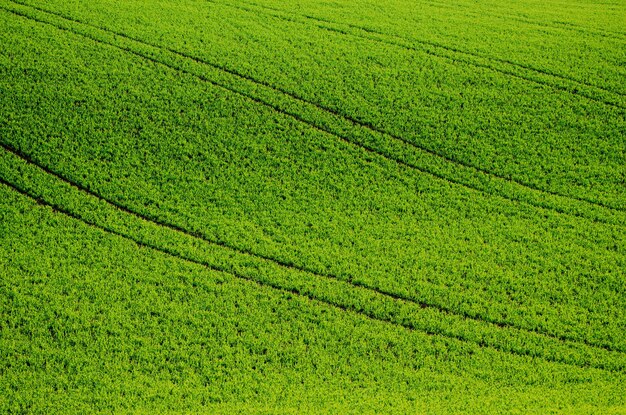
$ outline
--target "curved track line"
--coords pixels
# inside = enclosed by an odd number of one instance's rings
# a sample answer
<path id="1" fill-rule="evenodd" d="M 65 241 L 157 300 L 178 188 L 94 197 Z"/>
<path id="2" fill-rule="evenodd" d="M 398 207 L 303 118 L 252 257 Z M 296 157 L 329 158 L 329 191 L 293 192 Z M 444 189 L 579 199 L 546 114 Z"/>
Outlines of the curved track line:
<path id="1" fill-rule="evenodd" d="M 554 21 L 550 22 L 541 22 L 522 17 L 518 15 L 491 14 L 492 17 L 504 20 L 511 20 L 520 22 L 525 24 L 538 26 L 544 28 L 549 28 L 553 30 L 560 30 L 571 31 L 584 34 L 590 36 L 596 36 L 602 38 L 606 38 L 626 42 L 626 33 L 589 27 L 567 22 Z M 474 13 L 475 16 L 480 17 L 480 14 Z"/>
<path id="2" fill-rule="evenodd" d="M 611 38 L 623 41 L 626 41 L 626 33 L 622 32 L 585 26 L 576 23 L 555 21 L 542 21 L 536 20 L 517 14 L 510 14 L 487 12 L 474 12 L 471 6 L 440 2 L 436 1 L 425 1 L 437 7 L 443 7 L 459 11 L 464 8 L 463 12 L 479 17 L 485 15 L 504 20 L 513 20 L 525 23 L 531 25 L 550 28 L 558 30 L 569 30 L 587 34 L 588 35 Z"/>
<path id="3" fill-rule="evenodd" d="M 430 0 L 420 2 L 423 4 L 430 5 L 434 7 L 439 7 L 457 11 L 461 16 L 468 15 L 472 15 L 477 17 L 488 16 L 504 20 L 512 20 L 517 21 L 531 25 L 559 30 L 569 30 L 587 34 L 588 35 L 612 38 L 617 40 L 626 41 L 626 32 L 623 32 L 586 26 L 575 23 L 552 20 L 548 21 L 535 20 L 529 17 L 525 17 L 521 14 L 511 14 L 487 12 L 483 11 L 477 12 L 470 5 L 464 4 L 442 2 Z M 279 10 L 276 8 L 263 4 L 259 4 L 248 2 L 248 4 L 254 4 L 260 7 L 264 7 L 270 9 Z"/>
<path id="4" fill-rule="evenodd" d="M 324 273 L 305 266 L 296 264 L 252 251 L 218 239 L 211 239 L 200 232 L 191 231 L 173 223 L 164 220 L 150 214 L 141 213 L 104 196 L 100 193 L 66 177 L 56 171 L 37 162 L 21 151 L 7 144 L 0 141 L 0 147 L 6 151 L 18 157 L 27 163 L 33 165 L 64 183 L 105 203 L 131 216 L 159 226 L 226 249 L 245 255 L 252 256 L 288 269 L 306 273 L 327 279 L 340 281 L 357 288 L 363 289 L 396 300 L 413 304 L 422 308 L 430 308 L 445 314 L 456 316 L 469 320 L 492 325 L 501 328 L 514 329 L 524 333 L 536 335 L 561 342 L 569 342 L 607 351 L 623 354 L 626 352 L 621 348 L 605 344 L 599 344 L 575 337 L 564 335 L 555 335 L 539 329 L 532 330 L 527 328 L 495 319 L 487 318 L 457 311 L 439 304 L 418 300 L 410 296 L 386 290 L 363 283 L 353 281 L 351 278 L 342 278 L 330 273 Z"/>
<path id="5" fill-rule="evenodd" d="M 345 22 L 337 22 L 333 20 L 305 14 L 292 14 L 299 18 L 341 26 L 345 26 L 369 33 L 434 47 L 456 53 L 473 57 L 502 63 L 537 73 L 541 75 L 545 75 L 560 79 L 564 81 L 595 89 L 622 97 L 626 97 L 626 93 L 612 90 L 598 85 L 592 84 L 544 69 L 540 69 L 521 63 L 460 49 L 435 42 L 402 36 Z M 572 91 L 547 82 L 525 77 L 491 66 L 475 62 L 453 59 L 471 65 L 496 71 L 528 81 L 533 82 L 571 93 Z M 453 60 L 449 57 L 444 56 L 410 46 L 377 38 L 368 37 L 354 33 L 348 33 L 326 26 L 317 26 L 324 29 L 350 35 L 361 38 L 397 46 L 416 51 L 428 53 L 443 58 Z M 248 5 L 282 14 L 282 16 L 267 12 L 263 12 L 273 17 L 297 23 L 303 23 L 289 17 L 289 12 L 280 9 L 246 1 Z M 207 2 L 255 13 L 255 11 L 240 5 L 236 5 L 216 0 L 206 0 Z M 587 98 L 608 105 L 624 109 L 624 106 L 577 93 Z"/>
<path id="6" fill-rule="evenodd" d="M 535 191 L 587 203 L 615 211 L 626 212 L 626 208 L 616 207 L 603 202 L 575 195 L 568 195 L 542 188 L 531 183 L 510 177 L 488 170 L 467 162 L 441 154 L 427 147 L 384 130 L 367 121 L 359 120 L 348 115 L 307 100 L 272 85 L 238 74 L 237 75 L 272 88 L 284 94 L 348 120 L 352 123 L 390 137 L 445 161 L 462 166 L 487 175 L 511 182 Z M 453 52 L 495 61 L 518 67 L 567 81 L 621 96 L 626 95 L 598 86 L 586 83 L 551 72 L 537 69 L 532 67 L 503 59 L 485 56 L 449 47 L 432 42 L 406 38 L 377 31 L 346 23 L 340 23 L 305 15 L 299 16 L 324 23 L 343 25 L 379 35 L 393 37 L 411 42 L 419 43 L 447 50 Z M 315 25 L 322 29 L 342 34 L 387 44 L 453 61 L 459 61 L 474 66 L 491 70 L 523 80 L 547 86 L 565 92 L 573 94 L 569 89 L 545 82 L 540 81 L 487 65 L 460 59 L 455 59 L 426 50 L 387 40 L 359 35 L 323 25 Z M 253 13 L 253 10 L 237 5 L 233 5 L 213 0 L 207 0 L 208 2 Z M 622 106 L 579 93 L 573 95 L 579 95 L 591 100 L 611 106 L 626 109 Z M 269 13 L 267 14 L 281 20 L 303 24 L 303 22 L 284 16 Z M 214 64 L 195 57 L 188 58 L 210 65 Z M 258 7 L 279 10 L 250 3 Z M 165 50 L 173 52 L 170 48 Z"/>
<path id="7" fill-rule="evenodd" d="M 170 249 L 151 244 L 134 238 L 129 235 L 85 219 L 73 213 L 62 206 L 45 200 L 40 197 L 34 196 L 24 189 L 0 177 L 0 183 L 10 188 L 40 205 L 48 207 L 54 211 L 99 230 L 133 242 L 139 247 L 145 247 L 191 264 L 198 265 L 210 270 L 227 274 L 239 279 L 249 281 L 270 288 L 302 297 L 310 301 L 322 303 L 345 312 L 361 315 L 370 319 L 388 324 L 415 332 L 420 332 L 430 336 L 438 336 L 466 343 L 472 343 L 481 348 L 490 348 L 499 352 L 523 357 L 538 358 L 548 362 L 572 366 L 584 369 L 594 368 L 611 372 L 621 372 L 621 369 L 612 368 L 602 364 L 595 363 L 579 364 L 536 354 L 530 351 L 521 351 L 504 348 L 496 344 L 488 344 L 482 340 L 478 341 L 468 339 L 462 336 L 448 333 L 441 333 L 417 327 L 413 324 L 383 318 L 362 308 L 347 306 L 338 302 L 321 298 L 294 288 L 286 288 L 274 283 L 257 280 L 251 277 L 183 255 Z"/>
<path id="8" fill-rule="evenodd" d="M 384 290 L 327 273 L 322 273 L 309 268 L 267 256 L 218 240 L 212 240 L 200 233 L 187 230 L 177 225 L 163 221 L 155 216 L 149 216 L 134 211 L 127 207 L 105 197 L 99 193 L 69 179 L 55 171 L 38 163 L 21 151 L 5 143 L 0 142 L 0 147 L 64 182 L 111 205 L 124 212 L 153 223 L 204 241 L 241 253 L 269 261 L 284 267 L 312 274 L 321 277 L 345 282 L 356 287 L 363 288 L 394 299 L 412 303 L 424 308 L 432 308 L 447 314 L 454 315 L 471 320 L 494 325 L 503 328 L 509 328 L 546 337 L 563 342 L 570 342 L 608 351 L 622 353 L 626 353 L 626 351 L 610 345 L 593 343 L 586 340 L 564 335 L 556 335 L 537 329 L 530 329 L 494 319 L 488 319 L 451 309 L 437 304 L 420 301 L 409 296 Z M 250 96 L 228 88 L 182 69 L 177 68 L 131 50 L 107 43 L 53 24 L 30 17 L 15 13 L 20 16 L 76 34 L 106 45 L 129 52 L 153 62 L 160 64 L 200 79 L 217 86 L 244 96 L 261 104 L 271 106 Z M 367 151 L 386 157 L 372 150 L 336 136 L 344 141 L 362 148 Z M 393 160 L 403 166 L 412 167 L 399 160 Z M 294 116 L 279 109 L 273 109 L 290 116 Z M 314 125 L 313 127 L 324 131 Z"/>
<path id="9" fill-rule="evenodd" d="M 9 0 L 17 4 L 37 10 L 43 13 L 52 15 L 77 24 L 90 27 L 157 49 L 165 51 L 224 72 L 241 79 L 265 87 L 297 101 L 311 106 L 331 115 L 341 118 L 355 125 L 393 139 L 451 164 L 463 167 L 488 176 L 514 184 L 533 191 L 580 202 L 619 212 L 626 212 L 626 208 L 619 208 L 597 201 L 576 196 L 570 196 L 543 189 L 516 179 L 510 178 L 453 158 L 441 154 L 421 145 L 383 130 L 368 122 L 361 121 L 315 103 L 264 81 L 259 80 L 219 64 L 213 63 L 179 51 L 171 48 L 158 45 L 109 29 L 68 17 L 60 13 L 25 4 L 15 0 Z M 289 116 L 318 130 L 334 135 L 342 140 L 399 163 L 411 168 L 457 185 L 463 186 L 483 193 L 526 204 L 603 223 L 613 224 L 604 220 L 590 218 L 584 215 L 522 199 L 493 193 L 480 188 L 415 165 L 367 146 L 354 142 L 347 137 L 336 133 L 330 129 L 318 125 L 305 119 L 297 114 L 286 111 L 277 106 L 250 95 L 215 82 L 205 77 L 163 62 L 131 49 L 110 43 L 89 35 L 55 25 L 11 10 L 4 9 L 26 18 L 50 25 L 90 39 L 100 43 L 115 47 L 157 63 L 188 74 L 215 85 L 251 99 L 256 102 Z"/>

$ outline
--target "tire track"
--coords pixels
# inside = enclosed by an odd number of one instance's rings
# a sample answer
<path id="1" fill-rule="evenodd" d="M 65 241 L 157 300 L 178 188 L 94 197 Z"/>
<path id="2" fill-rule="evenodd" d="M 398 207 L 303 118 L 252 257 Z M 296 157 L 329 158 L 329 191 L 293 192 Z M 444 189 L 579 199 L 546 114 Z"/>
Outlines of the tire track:
<path id="1" fill-rule="evenodd" d="M 444 7 L 455 10 L 463 8 L 465 13 L 478 17 L 486 15 L 504 20 L 513 20 L 532 25 L 560 30 L 570 30 L 586 34 L 626 41 L 626 33 L 622 32 L 591 27 L 569 22 L 554 21 L 540 21 L 525 17 L 518 14 L 511 14 L 487 12 L 475 12 L 470 6 L 433 1 L 425 2 L 432 4 L 438 7 Z"/>
<path id="2" fill-rule="evenodd" d="M 112 30 L 71 18 L 60 13 L 25 4 L 15 0 L 10 0 L 15 3 L 66 19 L 75 23 L 91 27 L 158 49 L 165 50 L 171 53 L 220 70 L 242 79 L 264 86 L 295 100 L 312 106 L 322 111 L 344 119 L 353 124 L 386 136 L 446 162 L 462 166 L 468 169 L 539 192 L 577 201 L 620 212 L 626 212 L 626 208 L 621 208 L 610 205 L 603 202 L 574 195 L 566 195 L 539 187 L 530 183 L 502 175 L 461 160 L 444 155 L 424 146 L 384 130 L 369 122 L 357 119 L 353 117 L 304 98 L 284 89 L 277 87 L 270 83 L 257 79 L 225 66 L 196 57 L 169 47 L 162 46 Z M 423 50 L 392 42 L 386 42 L 365 37 L 365 38 L 419 52 L 424 52 Z M 531 78 L 521 77 L 505 71 L 500 72 L 532 82 L 537 82 Z M 487 65 L 474 64 L 469 61 L 462 61 L 469 64 L 489 69 L 495 69 Z M 454 60 L 443 55 L 435 54 L 432 55 L 451 60 Z M 324 29 L 337 32 L 334 28 L 319 26 Z M 219 3 L 212 0 L 207 0 L 212 3 L 224 5 L 226 3 Z M 240 7 L 228 5 L 242 10 L 251 11 Z M 564 88 L 556 88 L 566 92 L 572 92 Z M 354 35 L 349 33 L 337 31 L 342 34 Z M 451 49 L 447 49 L 460 53 L 467 53 Z M 556 86 L 546 83 L 544 85 L 554 87 Z M 359 28 L 363 31 L 368 29 Z"/>
<path id="3" fill-rule="evenodd" d="M 504 20 L 512 20 L 531 25 L 559 30 L 569 30 L 587 34 L 588 35 L 617 39 L 617 40 L 626 41 L 626 32 L 623 32 L 586 26 L 575 23 L 552 20 L 553 21 L 543 21 L 537 20 L 518 14 L 511 14 L 487 12 L 486 11 L 476 12 L 474 8 L 466 4 L 449 3 L 432 0 L 421 1 L 422 4 L 431 5 L 435 7 L 446 8 L 461 13 L 478 17 L 488 16 Z M 264 7 L 280 11 L 279 9 L 263 4 L 255 4 L 259 7 Z"/>
<path id="4" fill-rule="evenodd" d="M 531 25 L 559 30 L 570 30 L 590 35 L 616 39 L 622 41 L 626 41 L 626 33 L 604 29 L 590 27 L 574 23 L 557 21 L 540 21 L 525 17 L 519 14 L 511 14 L 487 12 L 483 11 L 477 13 L 471 6 L 454 3 L 448 3 L 431 0 L 422 2 L 424 3 L 460 12 L 462 8 L 464 14 L 479 17 L 488 16 L 504 20 L 512 20 Z M 259 7 L 271 7 L 259 4 Z"/>
<path id="5" fill-rule="evenodd" d="M 153 215 L 140 213 L 128 207 L 107 198 L 98 192 L 68 178 L 51 168 L 42 165 L 34 160 L 24 152 L 6 143 L 0 141 L 0 147 L 71 186 L 96 198 L 114 207 L 123 212 L 166 228 L 236 252 L 242 254 L 250 255 L 286 268 L 312 274 L 323 278 L 343 281 L 355 287 L 369 290 L 396 300 L 413 303 L 421 308 L 431 308 L 446 314 L 459 316 L 466 319 L 493 325 L 502 328 L 508 328 L 538 335 L 562 342 L 571 342 L 611 352 L 626 353 L 626 351 L 607 344 L 600 344 L 575 337 L 564 335 L 557 335 L 538 329 L 531 329 L 494 319 L 490 319 L 455 310 L 441 305 L 418 300 L 409 296 L 385 290 L 336 276 L 330 273 L 323 273 L 307 267 L 254 252 L 220 240 L 213 240 L 208 238 L 200 232 L 190 231 L 175 224 L 167 222 Z M 153 62 L 164 65 L 174 70 L 205 80 L 201 76 L 192 73 L 169 65 L 153 58 L 119 46 L 110 44 L 50 23 L 16 13 L 23 17 L 86 37 L 95 41 L 115 48 L 124 50 Z M 244 96 L 263 105 L 269 105 L 255 98 L 215 83 L 210 80 L 205 81 L 220 87 Z M 293 117 L 293 115 L 274 108 L 280 112 Z M 366 151 L 377 153 L 364 147 Z M 343 139 L 352 144 L 359 145 Z M 397 162 L 404 165 L 402 161 Z"/>
<path id="6" fill-rule="evenodd" d="M 622 32 L 604 29 L 594 28 L 588 27 L 573 23 L 569 22 L 554 21 L 551 23 L 555 26 L 551 26 L 548 24 L 543 24 L 529 20 L 527 21 L 532 24 L 536 24 L 540 26 L 552 27 L 562 29 L 576 31 L 582 33 L 596 34 L 599 36 L 616 39 L 617 40 L 626 41 L 626 32 Z M 516 18 L 521 21 L 525 21 L 520 17 L 512 17 L 510 18 Z M 502 18 L 506 18 L 508 17 L 497 16 Z"/>
<path id="7" fill-rule="evenodd" d="M 473 315 L 466 312 L 460 312 L 439 304 L 418 300 L 410 296 L 386 290 L 353 280 L 349 278 L 343 278 L 330 273 L 320 272 L 314 269 L 282 260 L 271 256 L 261 254 L 218 239 L 211 239 L 200 232 L 191 231 L 173 223 L 165 221 L 154 215 L 139 212 L 106 197 L 102 194 L 64 176 L 60 173 L 37 162 L 23 152 L 7 144 L 0 141 L 0 147 L 31 165 L 35 166 L 47 174 L 70 186 L 107 204 L 124 213 L 167 229 L 237 253 L 257 258 L 272 263 L 289 270 L 307 273 L 324 279 L 341 281 L 356 288 L 363 289 L 395 300 L 413 304 L 422 309 L 429 308 L 447 315 L 456 316 L 468 320 L 495 326 L 504 329 L 513 329 L 524 333 L 536 335 L 564 343 L 568 342 L 606 351 L 626 354 L 626 351 L 621 348 L 606 344 L 600 344 L 576 337 L 564 335 L 555 335 L 539 329 L 532 330 L 525 327 L 478 315 Z"/>
<path id="8" fill-rule="evenodd" d="M 495 14 L 491 14 L 491 16 L 500 19 L 517 21 L 526 24 L 556 30 L 560 30 L 571 31 L 587 35 L 616 40 L 623 42 L 626 42 L 626 34 L 624 33 L 596 28 L 588 27 L 572 23 L 556 21 L 548 22 L 542 22 L 533 20 L 516 15 Z M 480 14 L 474 13 L 475 17 L 480 17 Z"/>
<path id="9" fill-rule="evenodd" d="M 626 212 L 626 208 L 620 208 L 598 201 L 577 196 L 565 195 L 552 191 L 543 189 L 528 183 L 511 178 L 438 153 L 426 147 L 396 135 L 387 132 L 368 122 L 364 122 L 307 100 L 293 93 L 275 86 L 267 82 L 259 80 L 222 65 L 207 61 L 177 50 L 155 44 L 109 29 L 75 19 L 56 12 L 29 5 L 16 0 L 8 0 L 14 3 L 81 25 L 89 27 L 156 49 L 168 52 L 172 54 L 218 70 L 248 82 L 259 85 L 281 94 L 300 103 L 306 104 L 332 116 L 340 118 L 356 126 L 392 139 L 442 161 L 533 191 L 540 193 L 584 203 L 617 212 Z M 221 84 L 206 77 L 175 66 L 156 59 L 129 48 L 104 41 L 94 36 L 66 28 L 10 10 L 4 9 L 26 18 L 32 19 L 44 24 L 49 24 L 59 29 L 68 31 L 76 35 L 86 37 L 96 42 L 118 48 L 153 62 L 187 74 L 245 97 L 308 125 L 318 130 L 332 135 L 347 143 L 351 144 L 400 164 L 407 168 L 417 170 L 453 184 L 463 186 L 487 195 L 500 197 L 508 200 L 579 217 L 607 224 L 616 224 L 613 222 L 587 216 L 578 212 L 572 212 L 548 204 L 531 201 L 518 196 L 514 197 L 508 195 L 498 194 L 437 172 L 433 170 L 407 162 L 402 159 L 361 143 L 356 142 L 347 136 L 338 133 L 327 127 L 319 125 L 304 118 L 299 114 L 287 111 L 280 107 L 247 93 L 235 89 L 227 85 Z"/>
<path id="10" fill-rule="evenodd" d="M 0 184 L 4 185 L 23 196 L 32 200 L 38 205 L 50 208 L 55 212 L 82 223 L 89 227 L 124 239 L 135 243 L 138 247 L 147 248 L 193 265 L 197 265 L 206 269 L 227 274 L 239 279 L 254 283 L 262 287 L 268 287 L 275 290 L 301 297 L 309 301 L 321 303 L 344 312 L 359 315 L 370 319 L 414 332 L 418 332 L 431 336 L 437 336 L 465 343 L 470 343 L 484 349 L 492 349 L 498 352 L 523 357 L 538 358 L 548 362 L 586 369 L 598 369 L 610 372 L 620 372 L 624 369 L 608 366 L 600 362 L 594 361 L 584 364 L 578 364 L 567 360 L 540 355 L 528 350 L 523 351 L 512 349 L 508 349 L 497 344 L 489 344 L 483 340 L 477 341 L 463 337 L 465 336 L 448 333 L 444 333 L 418 327 L 409 322 L 380 317 L 376 313 L 361 307 L 350 306 L 314 295 L 294 288 L 289 288 L 267 281 L 262 281 L 223 267 L 213 265 L 205 261 L 195 259 L 165 247 L 159 246 L 134 238 L 130 235 L 82 218 L 62 206 L 31 194 L 26 190 L 8 181 L 0 176 Z"/>
<path id="11" fill-rule="evenodd" d="M 344 31 L 335 27 L 324 26 L 330 24 L 340 26 L 346 26 L 356 30 L 380 36 L 394 38 L 411 43 L 416 43 L 480 59 L 489 60 L 524 69 L 540 74 L 601 91 L 626 98 L 626 94 L 597 85 L 588 83 L 544 69 L 539 69 L 526 64 L 463 50 L 434 42 L 420 39 L 401 36 L 349 23 L 339 22 L 324 18 L 305 14 L 291 15 L 286 11 L 248 1 L 242 1 L 250 6 L 271 11 L 263 13 L 279 19 L 301 24 L 306 24 L 296 18 L 305 19 L 317 22 L 316 26 L 323 29 L 400 47 L 410 50 L 425 53 L 452 61 L 459 61 L 469 65 L 480 67 L 539 84 L 570 93 L 574 93 L 570 89 L 561 87 L 557 85 L 531 78 L 522 76 L 506 70 L 488 65 L 466 60 L 454 58 L 404 44 L 380 38 L 369 37 L 358 33 Z M 242 6 L 215 0 L 205 0 L 210 3 L 255 13 L 259 11 Z M 577 94 L 594 101 L 626 110 L 626 106 L 603 100 L 577 92 Z M 298 16 L 295 18 L 290 16 Z"/>

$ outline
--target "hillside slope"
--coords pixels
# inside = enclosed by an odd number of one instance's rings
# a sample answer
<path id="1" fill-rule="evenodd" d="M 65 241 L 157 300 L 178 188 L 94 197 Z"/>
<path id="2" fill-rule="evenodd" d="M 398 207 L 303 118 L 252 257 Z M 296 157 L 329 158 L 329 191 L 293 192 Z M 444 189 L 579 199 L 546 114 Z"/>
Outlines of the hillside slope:
<path id="1" fill-rule="evenodd" d="M 529 0 L 523 9 L 504 11 L 484 0 L 479 8 L 430 2 L 413 7 L 402 1 L 349 3 L 185 1 L 72 2 L 0 0 L 0 390 L 0 411 L 11 413 L 586 413 L 626 413 L 626 101 L 623 88 L 626 35 L 610 17 L 623 9 L 619 4 L 600 22 L 592 19 L 600 5 L 587 4 L 572 16 L 556 1 L 543 13 Z"/>

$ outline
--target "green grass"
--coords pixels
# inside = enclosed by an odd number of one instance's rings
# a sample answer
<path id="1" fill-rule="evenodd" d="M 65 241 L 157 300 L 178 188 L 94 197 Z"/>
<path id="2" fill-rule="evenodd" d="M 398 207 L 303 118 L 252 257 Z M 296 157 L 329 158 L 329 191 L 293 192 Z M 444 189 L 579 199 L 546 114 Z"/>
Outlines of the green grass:
<path id="1" fill-rule="evenodd" d="M 492 2 L 309 2 L 161 1 L 89 2 L 0 0 L 0 389 L 0 412 L 17 413 L 626 413 L 626 117 L 624 4 L 579 3 L 575 8 L 555 1 L 543 6 L 529 0 L 506 8 Z"/>

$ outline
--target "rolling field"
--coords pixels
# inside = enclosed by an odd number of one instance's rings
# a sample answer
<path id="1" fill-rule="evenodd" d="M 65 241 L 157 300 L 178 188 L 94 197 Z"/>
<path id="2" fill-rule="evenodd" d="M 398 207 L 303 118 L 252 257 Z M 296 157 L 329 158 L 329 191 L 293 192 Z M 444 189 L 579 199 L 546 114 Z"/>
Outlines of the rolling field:
<path id="1" fill-rule="evenodd" d="M 626 1 L 524 0 L 510 4 L 488 0 L 337 0 L 332 2 L 259 0 L 0 0 L 0 413 L 413 414 L 626 414 Z"/>

